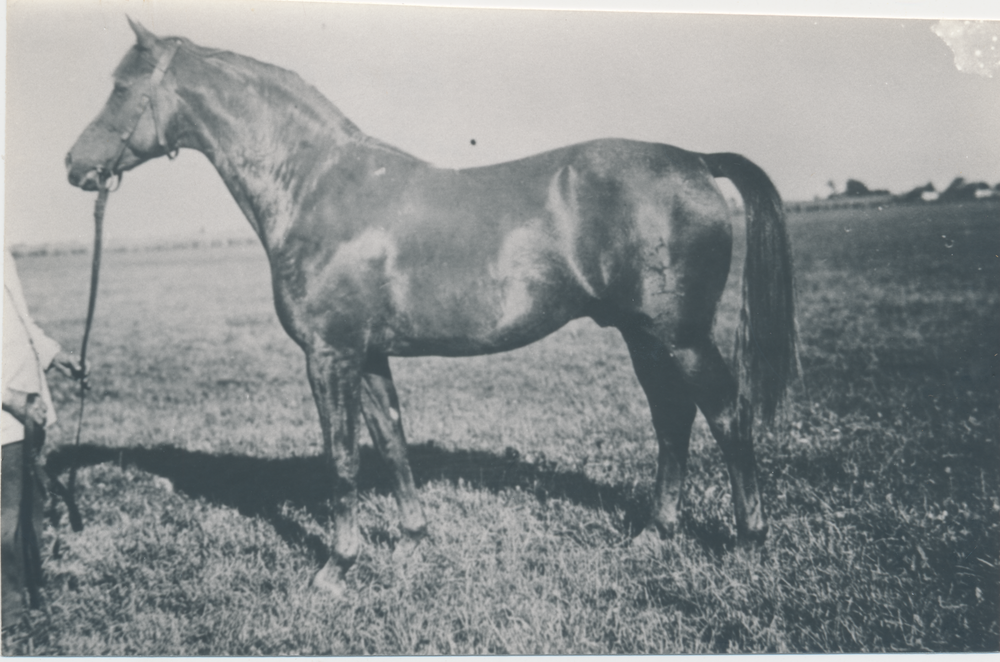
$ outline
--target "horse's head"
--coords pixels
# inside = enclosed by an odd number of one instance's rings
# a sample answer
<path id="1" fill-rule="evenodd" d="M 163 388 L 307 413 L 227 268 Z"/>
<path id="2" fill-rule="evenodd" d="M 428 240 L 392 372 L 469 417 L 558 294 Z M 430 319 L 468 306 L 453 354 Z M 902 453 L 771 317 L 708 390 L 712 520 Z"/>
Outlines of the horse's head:
<path id="1" fill-rule="evenodd" d="M 78 138 L 65 159 L 70 183 L 87 190 L 96 190 L 100 181 L 134 167 L 152 158 L 173 153 L 177 148 L 166 138 L 169 126 L 177 111 L 178 103 L 169 69 L 180 42 L 172 39 L 160 39 L 136 22 L 129 20 L 138 42 L 128 52 L 114 73 L 114 89 L 103 109 Z"/>

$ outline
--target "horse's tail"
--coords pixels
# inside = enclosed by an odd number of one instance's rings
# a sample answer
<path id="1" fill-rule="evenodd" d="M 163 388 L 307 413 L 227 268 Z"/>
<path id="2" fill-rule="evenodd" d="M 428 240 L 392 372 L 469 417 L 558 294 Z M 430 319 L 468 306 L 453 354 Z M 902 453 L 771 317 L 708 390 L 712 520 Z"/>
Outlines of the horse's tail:
<path id="1" fill-rule="evenodd" d="M 771 181 L 761 168 L 742 156 L 730 153 L 717 153 L 703 156 L 713 176 L 729 178 L 744 198 L 747 244 L 742 289 L 742 305 L 736 338 L 735 361 L 737 366 L 739 391 L 738 418 L 740 427 L 751 426 L 755 412 L 767 423 L 772 422 L 778 405 L 785 396 L 789 380 L 797 371 L 798 363 L 794 309 L 793 267 L 782 199 Z"/>

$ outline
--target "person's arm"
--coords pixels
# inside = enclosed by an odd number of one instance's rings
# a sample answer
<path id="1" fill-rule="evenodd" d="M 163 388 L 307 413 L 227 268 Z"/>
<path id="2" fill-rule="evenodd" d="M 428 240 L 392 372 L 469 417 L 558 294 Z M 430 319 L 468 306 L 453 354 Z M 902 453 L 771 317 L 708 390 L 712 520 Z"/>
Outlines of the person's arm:
<path id="1" fill-rule="evenodd" d="M 76 355 L 63 350 L 57 341 L 47 336 L 42 329 L 35 324 L 33 320 L 28 319 L 26 325 L 34 346 L 38 354 L 40 363 L 46 371 L 54 367 L 66 376 L 79 380 L 85 378 L 89 372 L 87 366 L 83 366 Z"/>
<path id="2" fill-rule="evenodd" d="M 38 356 L 40 365 L 46 370 L 51 367 L 55 358 L 64 351 L 57 341 L 47 336 L 41 328 L 29 317 L 25 320 L 25 325 L 31 338 L 32 344 Z"/>

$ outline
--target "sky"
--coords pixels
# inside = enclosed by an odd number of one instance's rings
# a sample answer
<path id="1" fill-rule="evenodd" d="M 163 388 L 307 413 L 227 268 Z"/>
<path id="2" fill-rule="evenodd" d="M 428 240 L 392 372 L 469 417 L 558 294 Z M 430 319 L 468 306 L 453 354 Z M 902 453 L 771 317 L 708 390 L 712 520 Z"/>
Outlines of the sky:
<path id="1" fill-rule="evenodd" d="M 840 191 L 849 177 L 899 193 L 931 181 L 940 191 L 955 177 L 1000 183 L 1000 69 L 991 77 L 958 70 L 952 49 L 933 31 L 936 19 L 799 17 L 793 16 L 437 8 L 319 2 L 127 0 L 7 0 L 4 233 L 7 244 L 91 242 L 94 194 L 75 189 L 66 182 L 63 158 L 79 134 L 100 110 L 111 91 L 111 73 L 134 40 L 126 14 L 161 36 L 181 35 L 200 45 L 238 52 L 295 71 L 317 88 L 364 131 L 439 166 L 459 168 L 501 162 L 588 139 L 611 136 L 667 143 L 700 152 L 732 151 L 744 154 L 767 170 L 787 201 L 829 195 L 831 179 Z M 251 236 L 249 226 L 204 155 L 184 149 L 176 160 L 154 160 L 126 174 L 119 190 L 110 196 L 105 223 L 106 243 L 141 243 L 175 238 Z M 943 2 L 879 2 L 893 14 L 935 16 L 1000 18 L 997 12 L 961 2 Z M 658 6 L 689 8 L 680 0 Z M 736 4 L 741 11 L 767 5 Z M 1000 34 L 1000 21 L 986 26 Z"/>

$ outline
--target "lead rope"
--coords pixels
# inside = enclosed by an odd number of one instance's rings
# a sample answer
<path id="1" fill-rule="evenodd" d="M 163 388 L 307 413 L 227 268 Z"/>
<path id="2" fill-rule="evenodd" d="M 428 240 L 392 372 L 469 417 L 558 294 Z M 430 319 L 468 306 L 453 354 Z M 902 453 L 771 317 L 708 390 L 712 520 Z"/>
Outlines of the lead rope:
<path id="1" fill-rule="evenodd" d="M 153 97 L 180 45 L 180 41 L 172 41 L 160 56 L 148 82 L 148 91 L 144 96 L 139 112 L 132 127 L 120 135 L 119 150 L 109 169 L 98 168 L 97 175 L 99 191 L 94 210 L 95 234 L 91 278 L 91 284 L 87 315 L 80 353 L 81 368 L 85 369 L 86 352 L 95 308 L 101 256 L 103 217 L 110 188 L 107 183 L 115 176 L 111 173 L 118 172 L 116 187 L 121 183 L 122 173 L 117 171 L 129 140 L 148 108 L 152 110 L 158 144 L 165 149 L 168 157 L 172 159 L 177 155 L 177 148 L 170 148 L 165 137 L 164 128 L 158 117 Z M 72 529 L 76 532 L 82 531 L 83 523 L 74 496 L 76 477 L 79 461 L 79 449 L 85 405 L 87 386 L 85 378 L 80 378 L 80 404 L 75 442 L 75 450 L 70 469 L 68 484 L 64 489 L 54 477 L 51 482 L 54 488 L 61 493 L 66 504 Z"/>
<path id="2" fill-rule="evenodd" d="M 95 233 L 92 263 L 90 292 L 86 319 L 80 353 L 80 365 L 85 371 L 87 348 L 93 320 L 96 302 L 102 249 L 102 230 L 104 213 L 109 192 L 108 183 L 109 178 L 99 177 L 99 191 L 94 210 Z M 80 404 L 76 431 L 74 456 L 64 497 L 66 503 L 72 530 L 78 532 L 83 530 L 82 518 L 76 504 L 74 495 L 77 471 L 79 463 L 79 448 L 88 386 L 85 377 L 80 378 Z"/>

